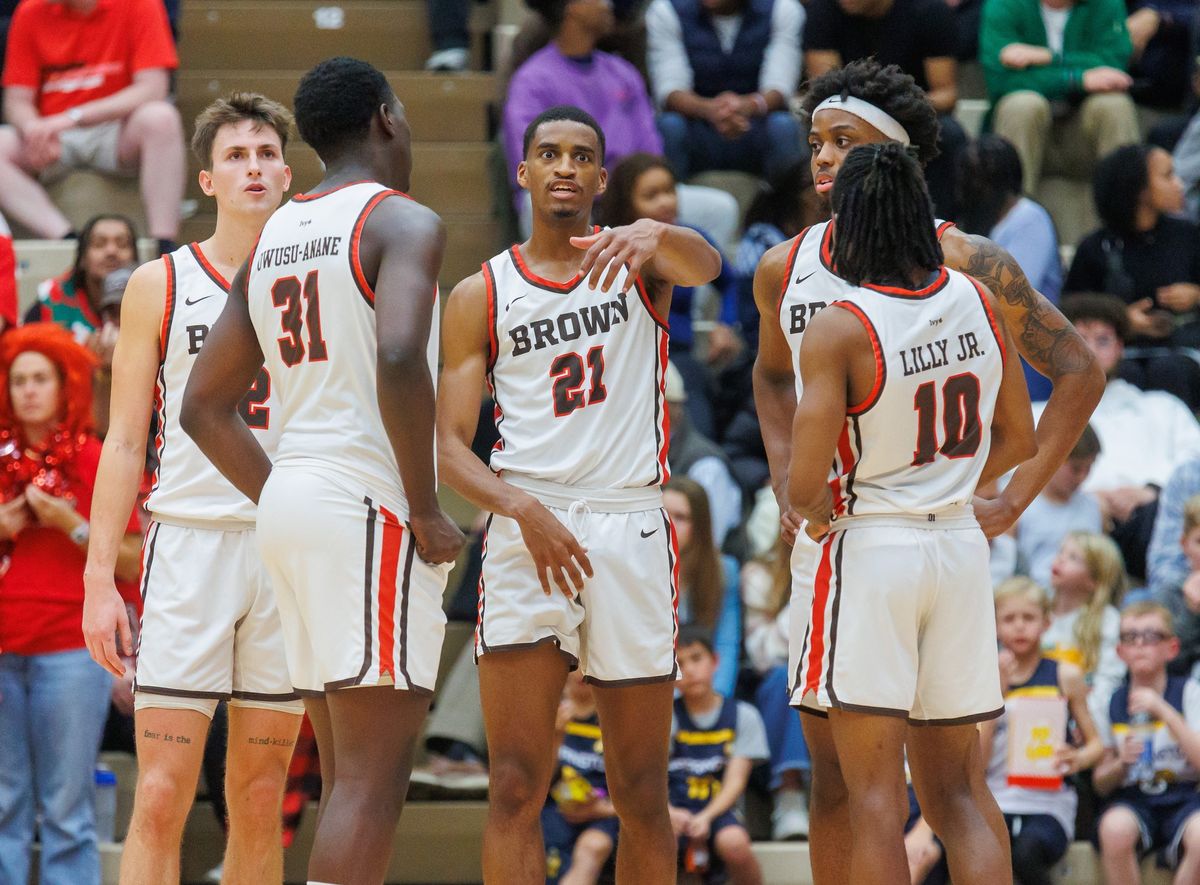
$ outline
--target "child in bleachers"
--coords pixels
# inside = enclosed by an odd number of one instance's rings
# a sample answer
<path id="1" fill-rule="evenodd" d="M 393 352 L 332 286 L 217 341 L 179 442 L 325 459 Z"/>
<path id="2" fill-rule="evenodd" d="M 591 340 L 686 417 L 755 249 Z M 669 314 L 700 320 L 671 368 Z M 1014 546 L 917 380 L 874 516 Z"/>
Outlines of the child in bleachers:
<path id="1" fill-rule="evenodd" d="M 1180 651 L 1169 611 L 1158 603 L 1138 601 L 1121 612 L 1119 654 L 1128 665 L 1130 677 L 1105 704 L 1094 707 L 1106 755 L 1093 773 L 1097 792 L 1110 800 L 1099 821 L 1098 834 L 1102 862 L 1108 882 L 1139 883 L 1139 856 L 1158 849 L 1159 861 L 1175 869 L 1175 883 L 1200 883 L 1200 795 L 1196 794 L 1200 775 L 1200 683 L 1185 676 L 1168 676 L 1167 663 Z"/>
<path id="2" fill-rule="evenodd" d="M 619 822 L 607 792 L 601 733 L 592 688 L 585 683 L 579 670 L 569 673 L 558 715 L 557 728 L 561 737 L 558 754 L 558 773 L 540 818 L 546 850 L 546 882 L 564 885 L 594 885 L 614 852 Z"/>
<path id="3" fill-rule="evenodd" d="M 1065 461 L 1052 476 L 1042 491 L 1021 516 L 1016 528 L 1018 558 L 1020 573 L 1027 575 L 1043 588 L 1050 586 L 1050 575 L 1052 563 L 1067 533 L 1073 531 L 1102 532 L 1103 519 L 1098 499 L 1081 489 L 1100 451 L 1100 441 L 1094 430 L 1088 424 Z"/>
<path id="4" fill-rule="evenodd" d="M 677 655 L 681 670 L 680 693 L 675 702 L 669 770 L 670 814 L 685 872 L 706 875 L 719 860 L 734 885 L 756 885 L 762 881 L 761 870 L 751 848 L 749 835 L 736 807 L 744 793 L 753 765 L 769 756 L 763 723 L 753 705 L 720 694 L 712 688 L 718 660 L 708 633 L 693 627 L 680 630 Z"/>
<path id="5" fill-rule="evenodd" d="M 1051 566 L 1050 584 L 1053 594 L 1050 626 L 1042 636 L 1041 647 L 1045 657 L 1075 665 L 1081 669 L 1090 688 L 1099 697 L 1106 697 L 1124 677 L 1125 667 L 1116 652 L 1119 615 L 1116 607 L 1125 589 L 1125 572 L 1119 548 L 1109 537 L 1095 533 L 1069 532 Z"/>
<path id="6" fill-rule="evenodd" d="M 1055 785 L 1013 783 L 1009 772 L 1010 743 L 1030 740 L 1031 736 L 1014 733 L 1017 711 L 1025 698 L 1062 698 L 1085 743 L 1077 748 L 1068 743 L 1066 730 L 1046 741 L 1046 753 L 1053 752 L 1058 774 L 1064 778 L 1095 765 L 1104 750 L 1087 704 L 1088 691 L 1079 667 L 1042 656 L 1041 639 L 1050 624 L 1050 601 L 1044 589 L 1028 578 L 1013 578 L 1001 585 L 995 595 L 997 631 L 1000 644 L 1000 679 L 1005 701 L 1005 715 L 980 724 L 984 758 L 988 760 L 987 781 L 1008 826 L 1012 842 L 1012 864 L 1015 879 L 1025 885 L 1050 885 L 1052 868 L 1064 856 L 1073 838 L 1078 798 L 1074 785 L 1064 780 Z"/>

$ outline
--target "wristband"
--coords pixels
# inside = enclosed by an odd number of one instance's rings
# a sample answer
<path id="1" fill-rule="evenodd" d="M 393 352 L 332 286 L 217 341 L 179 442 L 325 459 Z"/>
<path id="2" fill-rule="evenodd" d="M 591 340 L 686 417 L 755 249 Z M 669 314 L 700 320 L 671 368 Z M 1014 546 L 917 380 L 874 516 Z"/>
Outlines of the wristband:
<path id="1" fill-rule="evenodd" d="M 79 546 L 83 546 L 87 544 L 90 537 L 90 524 L 86 521 L 84 521 L 70 532 L 68 536 L 71 541 Z"/>

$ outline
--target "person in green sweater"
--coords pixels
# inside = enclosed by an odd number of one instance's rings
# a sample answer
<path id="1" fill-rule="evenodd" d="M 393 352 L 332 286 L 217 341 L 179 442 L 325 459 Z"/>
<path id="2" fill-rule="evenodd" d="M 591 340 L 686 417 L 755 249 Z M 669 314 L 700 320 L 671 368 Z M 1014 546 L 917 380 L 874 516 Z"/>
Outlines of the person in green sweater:
<path id="1" fill-rule="evenodd" d="M 1022 159 L 1025 193 L 1036 194 L 1042 172 L 1089 172 L 1096 160 L 1120 146 L 1140 141 L 1135 107 L 1128 93 L 1133 81 L 1126 71 L 1133 47 L 1125 24 L 1125 0 L 989 0 L 984 7 L 980 31 L 980 57 L 993 107 L 992 130 L 1013 142 Z"/>

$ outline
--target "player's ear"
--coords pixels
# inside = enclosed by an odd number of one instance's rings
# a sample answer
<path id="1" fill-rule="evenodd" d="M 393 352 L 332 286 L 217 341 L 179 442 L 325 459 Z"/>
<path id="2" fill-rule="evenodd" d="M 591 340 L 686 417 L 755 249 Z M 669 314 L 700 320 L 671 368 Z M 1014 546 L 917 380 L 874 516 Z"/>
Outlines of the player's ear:
<path id="1" fill-rule="evenodd" d="M 526 162 L 523 160 L 519 162 L 517 172 L 517 182 L 521 188 L 529 189 L 528 188 L 527 167 Z"/>
<path id="2" fill-rule="evenodd" d="M 598 184 L 596 195 L 598 196 L 602 194 L 606 191 L 608 174 L 606 169 L 602 166 L 599 171 Z"/>
<path id="3" fill-rule="evenodd" d="M 292 171 L 290 166 L 285 165 L 284 169 L 283 184 L 283 192 L 286 193 L 290 190 L 292 181 Z"/>
<path id="4" fill-rule="evenodd" d="M 198 179 L 202 192 L 207 196 L 211 197 L 215 195 L 215 190 L 210 171 L 201 168 L 198 174 Z"/>

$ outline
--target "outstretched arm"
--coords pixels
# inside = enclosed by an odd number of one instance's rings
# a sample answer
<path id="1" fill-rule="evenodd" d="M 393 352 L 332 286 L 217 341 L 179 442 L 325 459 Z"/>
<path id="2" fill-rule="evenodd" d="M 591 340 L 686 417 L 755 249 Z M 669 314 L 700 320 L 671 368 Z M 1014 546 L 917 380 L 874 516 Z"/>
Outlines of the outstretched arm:
<path id="1" fill-rule="evenodd" d="M 257 377 L 264 360 L 250 316 L 246 296 L 248 268 L 254 257 L 252 253 L 235 277 L 221 315 L 208 334 L 192 368 L 184 395 L 180 420 L 182 428 L 196 443 L 203 453 L 234 486 L 256 503 L 271 469 L 271 461 L 239 413 L 238 406 Z"/>
<path id="2" fill-rule="evenodd" d="M 647 276 L 670 286 L 695 286 L 710 282 L 720 274 L 722 260 L 719 252 L 696 231 L 689 228 L 666 224 L 649 219 L 640 219 L 632 224 L 604 230 L 586 237 L 571 237 L 571 245 L 587 250 L 580 267 L 580 275 L 589 275 L 589 286 L 607 291 L 613 284 L 622 266 L 628 267 L 628 279 L 636 278 L 644 269 Z"/>
<path id="3" fill-rule="evenodd" d="M 1019 467 L 1001 495 L 994 501 L 976 502 L 975 513 L 989 538 L 1005 532 L 1035 498 L 1075 445 L 1103 392 L 1105 377 L 1081 336 L 1055 306 L 1033 288 L 1010 253 L 985 238 L 951 231 L 942 239 L 947 265 L 975 277 L 995 294 L 1002 319 L 1022 356 L 1038 371 L 1052 380 L 1053 390 L 1037 427 L 1038 454 Z"/>

